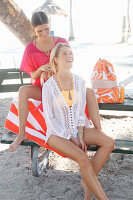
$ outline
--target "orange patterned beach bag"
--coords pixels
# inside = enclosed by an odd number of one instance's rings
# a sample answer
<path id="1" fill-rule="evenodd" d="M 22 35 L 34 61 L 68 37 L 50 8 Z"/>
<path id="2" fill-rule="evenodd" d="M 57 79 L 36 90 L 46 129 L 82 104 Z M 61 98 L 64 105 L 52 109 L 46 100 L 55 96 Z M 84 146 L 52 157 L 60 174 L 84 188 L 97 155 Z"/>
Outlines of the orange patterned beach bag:
<path id="1" fill-rule="evenodd" d="M 98 103 L 123 103 L 120 98 L 120 89 L 117 85 L 117 79 L 114 70 L 113 65 L 109 62 L 103 59 L 99 59 L 95 65 L 93 71 L 91 79 L 92 85 L 92 87 L 94 90 L 95 95 Z"/>

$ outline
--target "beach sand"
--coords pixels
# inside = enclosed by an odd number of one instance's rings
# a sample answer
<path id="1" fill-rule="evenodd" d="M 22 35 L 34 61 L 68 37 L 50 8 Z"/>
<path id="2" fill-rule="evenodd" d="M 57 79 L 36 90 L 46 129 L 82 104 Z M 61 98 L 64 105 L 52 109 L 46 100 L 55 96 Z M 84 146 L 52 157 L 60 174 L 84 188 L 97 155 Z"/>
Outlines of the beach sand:
<path id="1" fill-rule="evenodd" d="M 9 145 L 0 144 L 0 200 L 67 200 L 83 200 L 83 191 L 80 185 L 81 176 L 79 168 L 74 162 L 69 159 L 60 157 L 60 156 L 53 152 L 52 152 L 49 160 L 49 164 L 46 170 L 41 173 L 40 177 L 33 177 L 32 175 L 30 157 L 30 147 L 19 146 L 19 148 L 14 153 L 9 153 L 7 149 Z M 111 154 L 109 159 L 103 168 L 99 173 L 98 178 L 104 189 L 107 195 L 110 200 L 133 200 L 133 155 L 115 154 Z M 105 113 L 101 115 L 101 120 L 103 129 L 107 134 L 112 136 L 115 138 L 133 139 L 133 116 L 131 112 L 125 112 L 121 114 L 121 112 L 112 112 L 110 116 Z M 0 99 L 0 140 L 5 132 L 7 132 L 4 127 L 4 123 L 9 110 L 12 99 L 7 96 Z M 46 150 L 41 147 L 39 157 Z M 94 153 L 95 152 L 88 152 L 88 155 L 91 159 Z"/>

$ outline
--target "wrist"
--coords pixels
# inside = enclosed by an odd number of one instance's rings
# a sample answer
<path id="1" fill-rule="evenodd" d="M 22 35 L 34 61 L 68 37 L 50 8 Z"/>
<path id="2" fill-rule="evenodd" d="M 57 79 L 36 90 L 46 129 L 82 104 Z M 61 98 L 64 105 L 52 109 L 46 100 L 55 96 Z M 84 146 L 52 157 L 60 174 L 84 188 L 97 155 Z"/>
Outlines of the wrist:
<path id="1" fill-rule="evenodd" d="M 77 134 L 79 135 L 80 133 L 84 133 L 84 131 L 83 130 L 79 130 Z"/>
<path id="2" fill-rule="evenodd" d="M 83 132 L 78 133 L 77 135 L 80 140 L 83 139 Z"/>
<path id="3" fill-rule="evenodd" d="M 38 73 L 40 74 L 44 71 L 42 71 L 42 68 L 41 65 L 38 69 Z"/>

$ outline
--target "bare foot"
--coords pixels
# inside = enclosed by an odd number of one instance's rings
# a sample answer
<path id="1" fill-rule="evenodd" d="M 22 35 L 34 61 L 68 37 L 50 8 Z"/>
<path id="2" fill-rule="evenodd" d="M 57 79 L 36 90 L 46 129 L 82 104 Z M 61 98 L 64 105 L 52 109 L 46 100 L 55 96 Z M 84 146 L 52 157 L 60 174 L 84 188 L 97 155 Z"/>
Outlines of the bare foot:
<path id="1" fill-rule="evenodd" d="M 14 141 L 10 144 L 8 151 L 11 152 L 15 151 L 23 140 L 26 140 L 27 138 L 26 133 L 24 136 L 20 136 L 18 135 Z"/>
<path id="2" fill-rule="evenodd" d="M 91 192 L 83 180 L 81 180 L 81 185 L 83 189 L 85 194 L 84 195 L 84 200 L 93 200 L 91 196 Z"/>

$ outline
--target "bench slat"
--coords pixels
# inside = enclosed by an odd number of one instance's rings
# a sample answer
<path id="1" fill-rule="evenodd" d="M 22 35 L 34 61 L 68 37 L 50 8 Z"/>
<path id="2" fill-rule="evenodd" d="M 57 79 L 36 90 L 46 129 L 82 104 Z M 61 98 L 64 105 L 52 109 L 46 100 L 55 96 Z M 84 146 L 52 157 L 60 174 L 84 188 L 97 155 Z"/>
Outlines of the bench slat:
<path id="1" fill-rule="evenodd" d="M 125 99 L 125 102 L 121 104 L 113 103 L 101 103 L 97 104 L 99 105 L 99 109 L 104 110 L 111 110 L 126 111 L 133 111 L 133 99 Z"/>
<path id="2" fill-rule="evenodd" d="M 23 84 L 15 84 L 5 85 L 1 85 L 0 88 L 0 93 L 9 92 L 17 92 L 21 86 L 28 85 L 32 85 L 30 83 L 27 83 Z"/>
<path id="3" fill-rule="evenodd" d="M 3 72 L 20 72 L 20 69 L 18 68 L 11 68 L 5 69 L 7 68 L 3 69 L 0 69 L 0 73 Z"/>
<path id="4" fill-rule="evenodd" d="M 6 92 L 17 92 L 20 87 L 24 85 L 28 85 L 31 83 L 26 83 L 24 84 L 23 80 L 31 77 L 25 72 L 22 72 L 21 70 L 14 68 L 10 68 L 12 69 L 0 69 L 0 91 L 1 93 Z M 13 80 L 19 79 L 20 80 L 20 84 L 3 84 L 4 79 L 5 80 L 10 80 L 8 79 Z"/>
<path id="5" fill-rule="evenodd" d="M 115 150 L 112 151 L 112 153 L 118 153 L 129 154 L 133 154 L 133 140 L 126 140 L 120 139 L 116 139 L 115 142 L 115 148 L 116 146 Z M 4 134 L 6 135 L 2 138 L 1 143 L 10 144 L 13 142 L 16 136 L 16 134 L 12 134 L 12 132 L 9 132 L 9 134 Z M 40 147 L 39 145 L 34 142 L 30 140 L 26 140 L 22 142 L 21 145 L 28 146 L 36 146 Z M 89 145 L 87 150 L 90 151 L 95 151 L 99 148 L 97 146 L 93 145 L 90 146 Z"/>
<path id="6" fill-rule="evenodd" d="M 1 143 L 7 144 L 11 144 L 15 139 L 16 138 L 16 134 L 15 134 L 11 132 L 7 133 L 9 134 L 5 134 L 1 141 Z M 22 142 L 21 141 L 21 145 L 28 146 L 36 146 L 40 147 L 38 144 L 32 141 L 27 139 L 28 140 L 26 140 Z"/>
<path id="7" fill-rule="evenodd" d="M 20 75 L 22 75 L 22 78 L 30 78 L 30 76 L 26 73 L 20 72 L 22 73 L 18 72 L 5 72 L 1 74 L 0 75 L 0 79 L 6 80 L 11 79 L 20 79 Z M 1 73 L 1 72 L 0 71 L 0 73 Z"/>
<path id="8" fill-rule="evenodd" d="M 115 142 L 115 149 L 111 152 L 114 153 L 118 153 L 129 154 L 133 154 L 133 140 L 129 141 L 131 140 L 121 140 L 123 139 L 119 140 L 121 139 L 116 139 Z M 91 151 L 97 151 L 98 147 L 99 146 L 91 145 L 93 146 L 88 146 L 88 149 L 86 150 Z"/>

